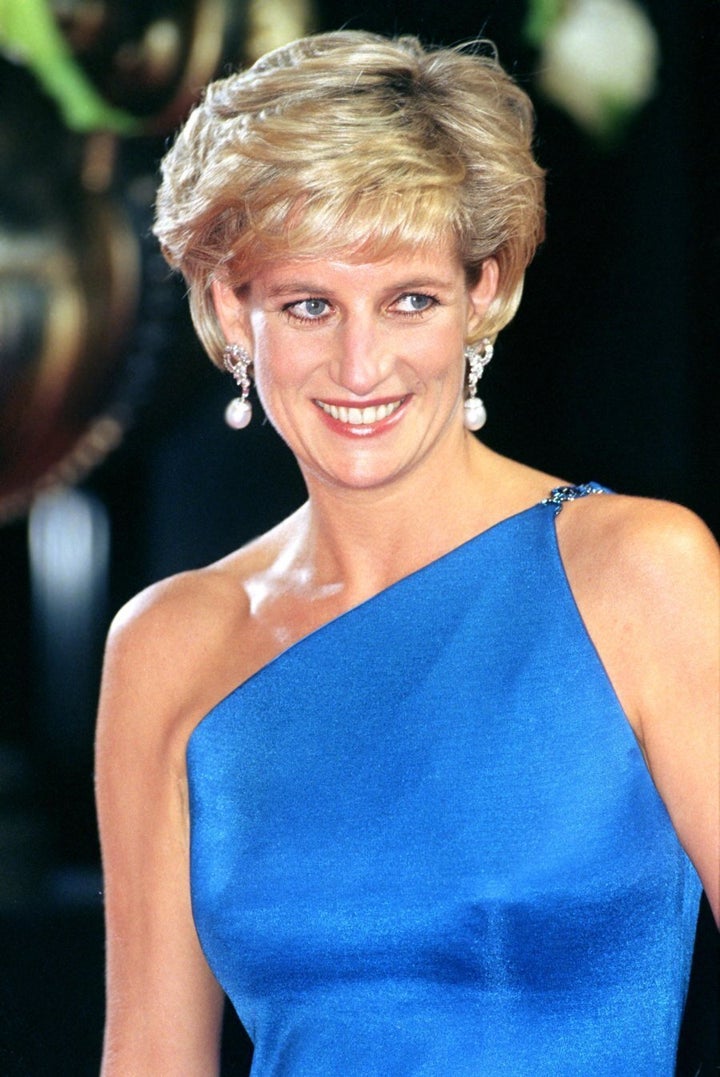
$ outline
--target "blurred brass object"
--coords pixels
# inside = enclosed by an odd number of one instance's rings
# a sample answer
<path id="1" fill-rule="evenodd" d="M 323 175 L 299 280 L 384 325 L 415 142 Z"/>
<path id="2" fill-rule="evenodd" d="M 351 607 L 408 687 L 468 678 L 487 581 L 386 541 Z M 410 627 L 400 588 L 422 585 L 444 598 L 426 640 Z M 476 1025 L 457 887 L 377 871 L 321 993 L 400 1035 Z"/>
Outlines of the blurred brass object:
<path id="1" fill-rule="evenodd" d="M 143 4 L 117 0 L 51 0 L 51 6 L 63 34 L 79 63 L 103 96 L 113 105 L 131 113 L 141 121 L 140 133 L 153 135 L 169 133 L 183 119 L 202 87 L 215 76 L 227 54 L 237 63 L 245 30 L 246 3 L 239 0 L 150 0 Z"/>
<path id="2" fill-rule="evenodd" d="M 51 5 L 63 33 L 75 55 L 107 100 L 141 120 L 143 134 L 162 134 L 173 130 L 187 113 L 204 85 L 218 74 L 225 60 L 234 65 L 253 62 L 258 56 L 312 30 L 315 18 L 313 0 L 152 0 L 146 4 L 130 4 L 125 0 L 51 0 Z"/>
<path id="3" fill-rule="evenodd" d="M 77 481 L 121 440 L 122 428 L 111 407 L 127 330 L 134 322 L 140 269 L 137 241 L 120 211 L 104 196 L 86 195 L 67 213 L 67 218 L 44 223 L 32 231 L 4 227 L 0 234 L 0 521 L 22 514 L 38 492 L 52 485 Z"/>
<path id="4" fill-rule="evenodd" d="M 118 139 L 110 133 L 103 132 L 90 135 L 85 141 L 82 159 L 79 170 L 79 178 L 82 189 L 88 192 L 102 193 L 110 190 L 113 182 L 118 153 Z"/>
<path id="5" fill-rule="evenodd" d="M 39 491 L 79 481 L 119 443 L 151 366 L 167 328 L 168 312 L 156 298 L 160 275 L 150 268 L 146 242 L 156 163 L 162 151 L 153 146 L 153 137 L 165 137 L 184 117 L 207 82 L 221 73 L 224 64 L 235 66 L 312 29 L 312 0 L 148 0 L 143 4 L 121 0 L 50 0 L 50 7 L 76 62 L 108 103 L 137 117 L 146 147 L 105 130 L 87 136 L 66 130 L 52 101 L 39 90 L 30 73 L 0 58 L 0 337 L 0 522 L 24 514 Z"/>

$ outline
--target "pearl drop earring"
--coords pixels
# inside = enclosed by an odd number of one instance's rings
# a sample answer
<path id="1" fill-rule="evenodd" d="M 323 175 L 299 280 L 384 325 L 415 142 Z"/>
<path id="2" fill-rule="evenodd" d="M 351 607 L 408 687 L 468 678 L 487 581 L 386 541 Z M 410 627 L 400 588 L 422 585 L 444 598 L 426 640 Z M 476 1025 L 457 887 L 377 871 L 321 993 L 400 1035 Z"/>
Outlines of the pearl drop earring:
<path id="1" fill-rule="evenodd" d="M 486 410 L 483 402 L 477 395 L 477 384 L 482 376 L 485 367 L 493 357 L 494 349 L 489 338 L 483 338 L 479 343 L 465 346 L 464 356 L 468 364 L 468 397 L 464 403 L 464 426 L 471 431 L 477 431 L 483 427 L 487 418 Z"/>
<path id="2" fill-rule="evenodd" d="M 225 422 L 232 428 L 238 430 L 247 427 L 252 417 L 252 407 L 248 399 L 251 386 L 249 371 L 251 360 L 249 353 L 243 348 L 237 344 L 227 344 L 223 352 L 223 364 L 233 377 L 241 392 L 240 397 L 231 400 L 225 411 Z"/>

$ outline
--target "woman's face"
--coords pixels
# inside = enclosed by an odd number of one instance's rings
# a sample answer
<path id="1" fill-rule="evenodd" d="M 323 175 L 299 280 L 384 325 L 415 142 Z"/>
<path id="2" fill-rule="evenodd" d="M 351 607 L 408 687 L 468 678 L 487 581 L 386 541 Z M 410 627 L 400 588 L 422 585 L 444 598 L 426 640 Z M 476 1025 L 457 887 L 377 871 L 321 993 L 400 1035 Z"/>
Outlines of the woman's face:
<path id="1" fill-rule="evenodd" d="M 366 263 L 330 259 L 276 261 L 254 278 L 239 298 L 226 285 L 214 285 L 215 304 L 226 339 L 246 346 L 251 355 L 258 393 L 268 417 L 297 458 L 307 480 L 354 488 L 382 487 L 430 461 L 457 450 L 463 439 L 462 408 L 465 366 L 462 349 L 470 334 L 477 333 L 497 287 L 497 267 L 492 258 L 486 262 L 479 283 L 469 290 L 463 267 L 453 252 L 403 251 L 387 260 Z"/>

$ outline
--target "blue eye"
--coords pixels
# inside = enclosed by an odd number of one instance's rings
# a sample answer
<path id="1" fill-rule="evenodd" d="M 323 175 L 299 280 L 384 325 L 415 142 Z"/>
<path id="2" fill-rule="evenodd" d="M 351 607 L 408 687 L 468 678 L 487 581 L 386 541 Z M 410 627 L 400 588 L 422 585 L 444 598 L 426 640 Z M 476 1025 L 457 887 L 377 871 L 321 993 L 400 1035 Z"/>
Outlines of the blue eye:
<path id="1" fill-rule="evenodd" d="M 421 313 L 427 310 L 437 302 L 432 296 L 421 293 L 409 293 L 400 297 L 396 304 L 399 310 L 404 313 Z"/>
<path id="2" fill-rule="evenodd" d="M 327 301 L 323 299 L 311 297 L 288 305 L 285 309 L 294 316 L 306 320 L 314 320 L 323 317 L 327 312 L 329 305 Z"/>

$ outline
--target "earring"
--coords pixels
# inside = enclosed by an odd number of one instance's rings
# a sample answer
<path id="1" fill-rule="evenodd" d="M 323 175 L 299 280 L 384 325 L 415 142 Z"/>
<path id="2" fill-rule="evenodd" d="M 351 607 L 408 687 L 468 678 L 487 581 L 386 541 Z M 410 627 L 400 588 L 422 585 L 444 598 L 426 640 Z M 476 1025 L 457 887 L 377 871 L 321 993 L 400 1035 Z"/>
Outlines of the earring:
<path id="1" fill-rule="evenodd" d="M 248 352 L 237 344 L 227 344 L 223 352 L 223 363 L 226 369 L 233 377 L 241 392 L 240 396 L 230 401 L 225 411 L 225 422 L 232 428 L 238 430 L 247 427 L 251 420 L 252 414 L 252 407 L 248 399 L 251 386 L 249 367 L 251 363 L 251 358 Z"/>
<path id="2" fill-rule="evenodd" d="M 495 349 L 489 338 L 483 338 L 479 343 L 465 346 L 464 356 L 469 366 L 468 373 L 468 397 L 464 403 L 464 426 L 471 431 L 476 431 L 482 428 L 486 421 L 487 415 L 483 402 L 477 395 L 477 384 L 482 376 L 485 367 L 491 360 Z"/>

